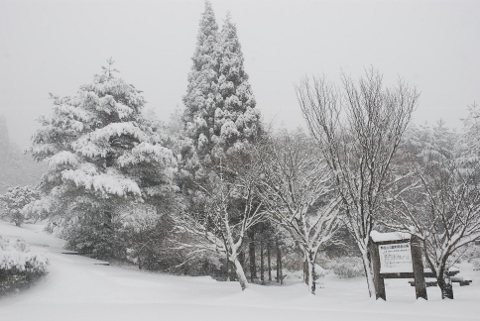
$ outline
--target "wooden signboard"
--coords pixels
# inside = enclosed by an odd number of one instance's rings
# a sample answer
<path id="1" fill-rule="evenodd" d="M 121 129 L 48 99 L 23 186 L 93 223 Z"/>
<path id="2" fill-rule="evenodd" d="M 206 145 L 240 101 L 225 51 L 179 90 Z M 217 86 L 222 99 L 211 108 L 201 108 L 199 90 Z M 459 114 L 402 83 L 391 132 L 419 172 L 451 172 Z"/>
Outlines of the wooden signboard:
<path id="1" fill-rule="evenodd" d="M 374 278 L 376 290 L 376 297 L 386 300 L 386 296 L 384 279 L 389 278 L 414 278 L 416 298 L 422 298 L 427 299 L 427 295 L 422 255 L 422 244 L 421 240 L 414 236 L 404 233 L 381 233 L 374 231 L 371 234 L 371 239 L 373 243 L 372 259 L 374 271 Z"/>
<path id="2" fill-rule="evenodd" d="M 413 272 L 411 250 L 410 246 L 410 242 L 405 242 L 403 243 L 383 244 L 378 246 L 379 255 L 381 268 L 380 273 L 404 273 Z"/>

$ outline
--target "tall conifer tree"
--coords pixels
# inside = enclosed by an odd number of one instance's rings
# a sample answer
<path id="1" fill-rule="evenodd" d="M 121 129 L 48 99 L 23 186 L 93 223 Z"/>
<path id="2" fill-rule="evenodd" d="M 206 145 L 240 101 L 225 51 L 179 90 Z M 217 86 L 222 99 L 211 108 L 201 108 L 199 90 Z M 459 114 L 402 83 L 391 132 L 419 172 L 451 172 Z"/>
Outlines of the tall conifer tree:
<path id="1" fill-rule="evenodd" d="M 261 130 L 260 117 L 259 111 L 255 108 L 256 104 L 244 65 L 244 59 L 236 28 L 228 15 L 220 33 L 218 33 L 218 28 L 210 2 L 205 1 L 205 11 L 201 18 L 196 50 L 192 59 L 193 63 L 192 70 L 189 75 L 187 93 L 184 97 L 185 110 L 183 118 L 186 126 L 186 133 L 193 140 L 196 151 L 204 165 L 221 158 L 223 154 L 233 147 L 237 149 L 242 149 L 246 143 L 252 142 Z"/>
<path id="2" fill-rule="evenodd" d="M 192 58 L 193 62 L 192 69 L 188 76 L 188 83 L 187 92 L 183 99 L 186 108 L 183 117 L 186 127 L 186 135 L 193 140 L 196 151 L 202 159 L 211 152 L 212 144 L 211 140 L 215 108 L 215 98 L 217 91 L 218 64 L 215 58 L 216 48 L 218 41 L 218 27 L 212 7 L 209 1 L 205 1 L 205 9 L 200 22 L 196 50 Z"/>
<path id="3" fill-rule="evenodd" d="M 103 257 L 118 255 L 108 249 L 114 247 L 115 230 L 113 224 L 119 208 L 134 202 L 147 202 L 156 206 L 165 195 L 174 190 L 173 179 L 175 160 L 170 149 L 166 148 L 155 136 L 152 128 L 141 113 L 145 103 L 140 91 L 116 76 L 116 70 L 112 69 L 113 60 L 108 60 L 109 64 L 100 75 L 96 75 L 93 82 L 82 86 L 75 97 L 53 97 L 55 105 L 51 116 L 40 118 L 41 128 L 33 135 L 33 145 L 29 150 L 37 161 L 44 161 L 49 164 L 49 168 L 42 178 L 40 188 L 51 200 L 51 211 L 62 215 L 67 214 L 79 228 L 84 227 L 79 233 L 69 235 L 70 245 L 75 246 L 79 242 L 77 237 L 82 237 L 82 244 L 90 244 L 94 254 Z"/>
<path id="4" fill-rule="evenodd" d="M 230 15 L 228 14 L 221 31 L 217 48 L 217 55 L 219 63 L 219 69 L 217 103 L 214 122 L 214 130 L 216 145 L 226 151 L 233 147 L 237 149 L 245 147 L 245 143 L 250 143 L 257 137 L 261 130 L 260 115 L 259 110 L 255 108 L 256 102 L 249 82 L 249 78 L 244 68 L 244 59 L 240 43 L 238 39 L 236 26 L 231 21 Z"/>

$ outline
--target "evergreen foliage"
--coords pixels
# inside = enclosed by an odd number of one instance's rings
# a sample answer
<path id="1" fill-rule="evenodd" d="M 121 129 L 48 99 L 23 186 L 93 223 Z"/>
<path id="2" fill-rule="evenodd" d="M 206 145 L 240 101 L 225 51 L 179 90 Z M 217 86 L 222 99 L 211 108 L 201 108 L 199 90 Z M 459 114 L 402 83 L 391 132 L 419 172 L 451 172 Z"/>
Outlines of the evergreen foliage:
<path id="1" fill-rule="evenodd" d="M 220 36 L 220 41 L 216 51 L 219 58 L 219 71 L 218 84 L 217 107 L 215 113 L 214 130 L 216 146 L 222 147 L 223 152 L 231 148 L 241 149 L 245 149 L 245 144 L 251 143 L 257 138 L 261 131 L 260 114 L 259 110 L 255 108 L 256 102 L 250 85 L 248 80 L 249 78 L 244 68 L 244 59 L 240 43 L 238 39 L 236 27 L 231 21 L 229 14 L 224 23 Z"/>
<path id="2" fill-rule="evenodd" d="M 8 239 L 3 239 L 0 235 L 0 296 L 28 286 L 34 281 L 47 273 L 47 269 L 48 259 L 39 254 L 30 252 L 29 246 L 22 240 L 17 240 L 14 244 L 10 243 Z"/>
<path id="3" fill-rule="evenodd" d="M 244 67 L 244 59 L 240 43 L 237 36 L 236 26 L 232 23 L 228 15 L 220 33 L 218 33 L 218 28 L 211 5 L 207 0 L 200 24 L 196 51 L 192 59 L 194 63 L 188 79 L 187 93 L 184 98 L 185 110 L 183 119 L 185 123 L 186 133 L 194 142 L 195 151 L 204 165 L 209 165 L 213 162 L 218 163 L 224 153 L 233 147 L 237 149 L 245 149 L 245 145 L 254 141 L 261 132 L 260 113 L 255 107 L 256 103 Z"/>
<path id="4" fill-rule="evenodd" d="M 0 196 L 0 202 L 4 203 L 5 213 L 6 217 L 16 225 L 19 226 L 28 218 L 25 209 L 26 206 L 40 198 L 40 193 L 34 187 L 28 186 L 16 186 L 8 189 L 7 193 Z"/>
<path id="5" fill-rule="evenodd" d="M 37 161 L 46 161 L 50 167 L 42 179 L 40 188 L 47 196 L 51 196 L 58 201 L 52 204 L 54 213 L 76 217 L 78 226 L 82 233 L 70 233 L 70 243 L 79 246 L 86 244 L 87 240 L 78 240 L 75 235 L 85 238 L 92 236 L 92 247 L 108 249 L 115 238 L 115 217 L 117 209 L 133 201 L 150 203 L 160 205 L 164 197 L 175 190 L 173 183 L 173 176 L 176 161 L 171 150 L 162 145 L 162 141 L 142 115 L 142 111 L 145 101 L 140 91 L 117 76 L 117 71 L 112 68 L 113 62 L 111 58 L 101 74 L 95 76 L 93 82 L 82 86 L 75 97 L 57 97 L 52 95 L 54 102 L 54 110 L 52 116 L 39 118 L 42 128 L 35 133 L 30 151 Z"/>
<path id="6" fill-rule="evenodd" d="M 212 131 L 216 102 L 216 98 L 218 83 L 218 64 L 215 58 L 218 41 L 218 28 L 212 6 L 209 1 L 205 1 L 205 10 L 200 21 L 196 49 L 192 58 L 193 63 L 191 71 L 188 76 L 188 83 L 187 92 L 183 99 L 184 104 L 186 107 L 183 117 L 187 136 L 193 140 L 196 149 L 202 158 L 209 154 L 212 148 Z"/>

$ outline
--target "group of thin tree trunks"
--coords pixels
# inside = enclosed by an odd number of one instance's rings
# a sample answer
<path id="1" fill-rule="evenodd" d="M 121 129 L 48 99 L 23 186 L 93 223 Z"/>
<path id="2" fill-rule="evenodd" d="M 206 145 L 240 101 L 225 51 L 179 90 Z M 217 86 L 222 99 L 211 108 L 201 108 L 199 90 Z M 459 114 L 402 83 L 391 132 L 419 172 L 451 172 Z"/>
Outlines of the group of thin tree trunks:
<path id="1" fill-rule="evenodd" d="M 246 271 L 249 271 L 249 279 L 251 283 L 259 283 L 263 285 L 272 281 L 283 284 L 282 263 L 282 251 L 278 239 L 274 240 L 263 240 L 257 241 L 255 238 L 255 230 L 252 228 L 248 238 L 248 251 L 241 250 L 239 256 L 239 261 Z M 227 279 L 232 281 L 236 279 L 236 273 L 230 273 L 230 265 L 227 259 L 226 270 Z M 257 252 L 260 257 L 260 261 L 258 262 Z M 249 269 L 245 269 L 247 262 Z M 273 279 L 272 276 L 272 270 L 273 272 Z M 245 254 L 247 251 L 248 255 Z"/>

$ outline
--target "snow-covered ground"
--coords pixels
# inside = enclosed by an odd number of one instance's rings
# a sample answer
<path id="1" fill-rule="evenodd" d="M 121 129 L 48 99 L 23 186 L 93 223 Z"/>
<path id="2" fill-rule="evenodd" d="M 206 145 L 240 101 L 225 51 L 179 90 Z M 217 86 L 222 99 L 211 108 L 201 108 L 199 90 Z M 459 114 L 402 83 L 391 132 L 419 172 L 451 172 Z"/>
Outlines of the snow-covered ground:
<path id="1" fill-rule="evenodd" d="M 50 262 L 48 275 L 32 288 L 0 299 L 0 321 L 7 321 L 102 320 L 127 321 L 168 320 L 276 320 L 347 320 L 364 321 L 386 320 L 390 321 L 423 320 L 480 320 L 480 272 L 474 272 L 468 264 L 460 267 L 462 276 L 474 280 L 470 286 L 454 285 L 455 300 L 441 300 L 438 287 L 428 288 L 429 301 L 415 300 L 414 290 L 405 279 L 386 280 L 387 302 L 371 300 L 367 295 L 366 282 L 363 278 L 342 280 L 328 274 L 322 281 L 316 296 L 308 295 L 306 286 L 295 280 L 290 280 L 283 286 L 265 286 L 253 285 L 242 293 L 237 282 L 218 282 L 208 277 L 182 277 L 139 271 L 135 269 L 98 265 L 98 261 L 79 256 L 62 254 L 63 241 L 42 232 L 39 226 L 29 225 L 19 228 L 8 223 L 0 222 L 0 236 L 11 239 L 22 238 L 31 245 L 31 250 L 46 255 Z"/>

